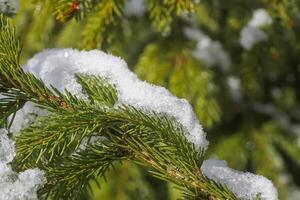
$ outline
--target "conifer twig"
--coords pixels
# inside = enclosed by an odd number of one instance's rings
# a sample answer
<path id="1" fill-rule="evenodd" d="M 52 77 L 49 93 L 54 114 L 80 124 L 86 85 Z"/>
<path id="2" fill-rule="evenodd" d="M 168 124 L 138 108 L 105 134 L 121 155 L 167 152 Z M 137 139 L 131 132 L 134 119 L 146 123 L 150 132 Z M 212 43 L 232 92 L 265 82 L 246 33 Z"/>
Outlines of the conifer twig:
<path id="1" fill-rule="evenodd" d="M 76 199 L 86 194 L 90 179 L 94 179 L 98 175 L 102 177 L 114 162 L 127 159 L 152 168 L 152 173 L 155 177 L 172 182 L 180 186 L 185 193 L 186 199 L 206 198 L 215 200 L 220 199 L 234 200 L 238 198 L 224 186 L 213 181 L 202 175 L 200 167 L 203 160 L 203 150 L 197 150 L 193 144 L 189 143 L 185 135 L 185 128 L 178 122 L 166 115 L 159 114 L 155 112 L 146 112 L 129 105 L 114 106 L 117 97 L 116 88 L 105 81 L 102 77 L 78 75 L 78 79 L 90 101 L 80 100 L 67 91 L 63 93 L 52 87 L 46 86 L 42 81 L 29 73 L 25 73 L 19 65 L 18 60 L 20 56 L 21 48 L 13 30 L 3 16 L 0 16 L 0 73 L 2 89 L 6 91 L 15 91 L 15 98 L 24 97 L 23 101 L 31 101 L 51 112 L 51 114 L 39 120 L 21 132 L 24 132 L 17 137 L 16 146 L 17 153 L 14 166 L 20 169 L 36 166 L 45 171 L 48 183 L 40 192 L 41 197 L 47 198 L 49 196 L 55 199 Z M 85 141 L 93 136 L 102 137 L 95 145 Z"/>

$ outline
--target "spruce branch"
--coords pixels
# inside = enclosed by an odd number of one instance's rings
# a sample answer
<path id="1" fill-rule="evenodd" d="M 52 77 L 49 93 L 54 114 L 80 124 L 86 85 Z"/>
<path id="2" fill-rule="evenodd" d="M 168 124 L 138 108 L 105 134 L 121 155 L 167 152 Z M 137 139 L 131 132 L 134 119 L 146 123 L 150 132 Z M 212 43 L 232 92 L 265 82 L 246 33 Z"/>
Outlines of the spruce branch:
<path id="1" fill-rule="evenodd" d="M 126 2 L 125 0 L 107 0 L 103 1 L 97 0 L 58 0 L 54 6 L 54 14 L 57 20 L 64 22 L 74 18 L 78 20 L 86 19 L 85 27 L 83 31 L 83 38 L 84 38 L 82 46 L 87 49 L 92 49 L 101 47 L 104 42 L 108 41 L 109 36 L 108 35 L 107 30 L 118 25 L 120 26 L 121 17 L 128 17 L 124 15 L 123 9 Z M 147 15 L 154 27 L 160 32 L 165 33 L 170 31 L 170 26 L 174 20 L 183 15 L 186 15 L 194 12 L 197 2 L 194 0 L 165 0 L 161 1 L 151 0 L 145 0 L 145 4 L 148 6 L 149 16 Z"/>
<path id="2" fill-rule="evenodd" d="M 156 29 L 162 32 L 164 32 L 169 31 L 170 27 L 169 27 L 173 20 L 177 17 L 184 14 L 185 15 L 194 12 L 194 8 L 196 4 L 196 2 L 192 0 L 168 0 L 158 1 L 149 0 L 145 1 L 147 2 L 149 9 L 149 14 L 150 18 L 152 21 L 152 23 Z"/>
<path id="3" fill-rule="evenodd" d="M 113 162 L 127 159 L 152 168 L 152 173 L 155 177 L 172 182 L 181 187 L 185 192 L 186 196 L 196 199 L 203 198 L 218 200 L 225 199 L 234 200 L 238 198 L 224 186 L 209 179 L 202 174 L 200 167 L 203 160 L 203 150 L 195 148 L 193 144 L 189 143 L 186 137 L 187 131 L 181 124 L 174 119 L 166 115 L 148 111 L 128 105 L 115 105 L 117 97 L 116 88 L 101 77 L 82 75 L 78 75 L 78 79 L 90 101 L 78 99 L 67 91 L 63 93 L 53 87 L 45 85 L 42 80 L 38 79 L 30 73 L 25 73 L 20 67 L 18 61 L 20 54 L 20 45 L 15 36 L 14 31 L 2 15 L 0 21 L 0 74 L 3 90 L 8 91 L 12 90 L 16 92 L 15 98 L 24 96 L 24 100 L 33 102 L 51 112 L 47 118 L 42 118 L 27 128 L 23 130 L 21 135 L 17 137 L 16 146 L 17 155 L 14 163 L 15 167 L 25 168 L 37 166 L 45 170 L 49 182 L 42 191 L 42 198 L 48 195 L 57 199 L 74 199 L 85 195 L 89 186 L 89 181 L 98 176 L 103 177 Z M 79 148 L 82 142 L 94 135 L 105 138 L 94 145 L 87 143 L 85 151 Z M 6 37 L 10 38 L 6 43 Z M 8 37 L 7 33 L 12 33 Z"/>
<path id="4" fill-rule="evenodd" d="M 109 14 L 107 8 L 108 6 L 112 8 L 118 8 L 119 13 L 122 7 L 120 5 L 124 4 L 124 0 L 119 1 L 109 0 L 104 1 L 96 0 L 58 0 L 55 5 L 54 13 L 57 19 L 64 22 L 73 18 L 80 20 L 85 17 L 92 12 L 100 12 Z M 185 14 L 193 12 L 197 3 L 195 0 L 166 0 L 160 1 L 146 0 L 149 7 L 150 13 L 151 18 L 157 20 L 163 16 L 170 15 L 168 14 L 180 16 L 181 14 Z M 98 5 L 100 9 L 95 9 Z"/>
<path id="5" fill-rule="evenodd" d="M 178 16 L 182 14 L 191 13 L 189 12 L 194 12 L 195 6 L 196 6 L 196 2 L 193 0 L 166 0 L 165 3 L 165 4 L 169 6 L 171 11 L 172 11 L 178 15 Z"/>
<path id="6" fill-rule="evenodd" d="M 77 75 L 77 79 L 80 84 L 83 88 L 83 92 L 87 94 L 92 104 L 96 103 L 100 104 L 102 103 L 111 107 L 116 103 L 117 99 L 117 93 L 116 88 L 109 84 L 107 84 L 107 81 L 103 78 L 91 75 L 87 75 L 81 74 L 82 75 Z"/>
<path id="7" fill-rule="evenodd" d="M 4 92 L 1 93 L 2 97 L 0 97 L 0 126 L 9 129 L 10 122 L 9 124 L 7 120 L 9 116 L 10 116 L 17 112 L 19 109 L 23 107 L 23 105 L 27 102 L 24 100 L 25 98 L 22 94 L 20 95 L 17 91 L 11 90 Z"/>
<path id="8" fill-rule="evenodd" d="M 84 47 L 90 49 L 96 48 L 101 46 L 106 31 L 110 25 L 113 25 L 118 18 L 122 15 L 122 11 L 121 10 L 123 6 L 124 2 L 123 0 L 105 0 L 107 1 L 102 1 L 98 3 L 95 7 L 95 12 L 91 13 L 88 18 L 85 27 L 83 34 L 84 40 Z"/>
<path id="9" fill-rule="evenodd" d="M 63 94 L 54 88 L 50 86 L 50 88 L 45 85 L 42 80 L 38 79 L 33 75 L 29 73 L 25 73 L 19 64 L 19 60 L 21 52 L 21 46 L 19 41 L 16 36 L 14 28 L 11 28 L 7 18 L 0 14 L 0 91 L 14 91 L 15 94 L 18 94 L 18 97 L 22 97 L 22 101 L 31 101 L 36 103 L 39 102 L 43 106 L 50 109 L 65 109 L 63 110 L 71 109 L 69 102 L 74 102 L 79 101 L 69 93 Z"/>
<path id="10" fill-rule="evenodd" d="M 80 199 L 84 195 L 92 192 L 90 188 L 91 180 L 95 182 L 99 185 L 98 181 L 99 177 L 103 177 L 105 179 L 105 175 L 108 170 L 112 168 L 115 162 L 124 160 L 128 158 L 129 153 L 111 144 L 99 143 L 97 143 L 86 147 L 86 149 L 82 150 L 71 156 L 66 159 L 64 159 L 56 165 L 49 166 L 45 168 L 48 175 L 47 178 L 48 182 L 47 183 L 42 190 L 39 191 L 41 195 L 51 196 L 51 198 L 56 199 L 62 198 L 67 199 L 71 197 L 74 199 Z"/>
<path id="11" fill-rule="evenodd" d="M 184 129 L 177 124 L 172 120 L 165 116 L 159 116 L 154 113 L 150 116 L 132 107 L 125 107 L 118 110 L 106 110 L 106 112 L 94 109 L 84 115 L 81 113 L 74 115 L 70 121 L 75 126 L 77 122 L 82 127 L 84 127 L 84 120 L 94 126 L 94 123 L 104 126 L 101 130 L 108 130 L 103 133 L 99 130 L 98 134 L 104 136 L 109 139 L 111 143 L 121 148 L 129 150 L 133 153 L 133 160 L 141 164 L 154 168 L 153 175 L 162 179 L 170 181 L 196 192 L 195 196 L 199 193 L 203 195 L 214 197 L 225 197 L 228 199 L 235 199 L 234 195 L 228 191 L 224 187 L 213 182 L 203 176 L 200 169 L 202 156 L 200 152 L 195 151 L 194 147 L 188 143 L 184 135 Z M 17 154 L 22 155 L 27 155 L 21 150 L 32 149 L 32 146 L 39 146 L 33 136 L 37 136 L 47 140 L 47 137 L 41 136 L 46 131 L 42 128 L 45 124 L 34 130 L 39 132 L 25 132 L 18 137 L 17 144 Z M 54 131 L 53 136 L 54 145 L 44 145 L 44 149 L 38 152 L 53 152 L 52 148 L 66 136 L 57 137 L 60 133 L 56 136 Z M 67 149 L 65 141 L 60 149 L 71 151 L 70 145 Z M 81 133 L 77 131 L 75 135 L 78 137 L 74 141 L 78 141 Z M 52 160 L 47 158 L 40 161 L 48 163 Z M 68 124 L 65 120 L 59 119 L 59 123 Z M 40 158 L 40 155 L 32 157 L 37 161 L 36 157 Z M 67 136 L 73 138 L 74 134 Z M 62 156 L 61 152 L 56 156 Z M 68 130 L 67 126 L 63 128 Z M 94 130 L 89 133 L 98 131 Z M 91 123 L 91 119 L 95 119 Z"/>
<path id="12" fill-rule="evenodd" d="M 91 11 L 93 9 L 94 3 L 97 1 L 89 0 L 58 0 L 55 5 L 55 8 L 54 13 L 56 17 L 56 19 L 61 21 L 64 22 L 74 17 L 78 20 L 85 16 L 87 12 Z"/>
<path id="13" fill-rule="evenodd" d="M 17 141 L 17 151 L 20 156 L 16 158 L 22 161 L 27 160 L 27 165 L 30 162 L 26 159 L 30 158 L 29 157 L 33 159 L 33 163 L 37 163 L 41 159 L 46 162 L 50 162 L 54 159 L 62 156 L 66 154 L 74 151 L 78 148 L 81 143 L 83 139 L 91 136 L 93 132 L 101 132 L 101 124 L 96 123 L 92 120 L 88 120 L 90 113 L 69 113 L 65 113 L 46 117 L 29 127 L 23 130 Z M 61 126 L 63 121 L 64 125 L 62 128 Z"/>

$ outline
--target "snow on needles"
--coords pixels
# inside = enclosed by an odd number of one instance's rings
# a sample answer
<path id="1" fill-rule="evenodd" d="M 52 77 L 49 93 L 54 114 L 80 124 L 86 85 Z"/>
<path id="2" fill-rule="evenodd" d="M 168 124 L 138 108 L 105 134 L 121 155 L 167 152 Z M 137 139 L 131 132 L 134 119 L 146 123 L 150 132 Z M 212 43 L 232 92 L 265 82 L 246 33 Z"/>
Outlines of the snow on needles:
<path id="1" fill-rule="evenodd" d="M 258 9 L 256 10 L 255 10 L 252 17 L 246 26 L 242 29 L 240 39 L 240 43 L 244 49 L 249 50 L 258 42 L 267 40 L 268 38 L 265 32 L 260 29 L 261 28 L 265 26 L 270 25 L 274 22 L 273 21 L 269 14 L 263 9 Z"/>
<path id="2" fill-rule="evenodd" d="M 146 82 L 139 80 L 137 76 L 129 70 L 127 64 L 121 59 L 98 50 L 86 51 L 81 51 L 70 49 L 53 49 L 51 50 L 46 50 L 37 54 L 24 66 L 24 70 L 32 73 L 43 80 L 48 85 L 52 85 L 61 91 L 66 89 L 75 95 L 81 98 L 86 98 L 82 92 L 82 87 L 76 82 L 75 73 L 83 73 L 97 75 L 104 77 L 112 84 L 115 85 L 118 92 L 118 101 L 114 107 L 117 107 L 123 104 L 133 106 L 148 111 L 153 111 L 166 114 L 174 118 L 187 129 L 186 138 L 198 148 L 206 149 L 208 144 L 201 126 L 195 115 L 191 106 L 186 100 L 176 98 L 165 88 L 152 85 Z M 38 186 L 44 183 L 43 172 L 37 169 L 33 169 L 27 170 L 18 174 L 12 171 L 8 163 L 11 162 L 15 154 L 13 142 L 8 139 L 6 130 L 0 129 L 0 199 L 14 200 L 29 199 L 36 199 L 36 193 Z M 269 180 L 263 177 L 248 173 L 239 172 L 227 167 L 225 161 L 213 160 L 208 160 L 203 162 L 201 169 L 203 174 L 219 183 L 224 184 L 240 198 L 246 200 L 251 200 L 259 197 L 263 200 L 274 200 L 278 199 L 277 191 Z M 29 122 L 34 119 L 29 113 L 33 113 L 38 115 L 43 114 L 40 110 L 35 110 L 33 104 L 27 103 L 22 110 L 17 113 L 16 120 L 13 125 L 13 130 L 17 131 L 25 126 Z M 26 117 L 27 121 L 23 121 Z"/>
<path id="3" fill-rule="evenodd" d="M 0 200 L 33 200 L 37 199 L 37 191 L 40 186 L 45 182 L 44 173 L 38 169 L 29 169 L 18 174 L 12 170 L 9 164 L 13 159 L 15 155 L 14 142 L 9 139 L 7 135 L 7 131 L 4 129 L 0 129 Z"/>
<path id="4" fill-rule="evenodd" d="M 84 98 L 82 93 L 81 86 L 77 83 L 74 75 L 77 73 L 83 73 L 97 75 L 104 77 L 112 84 L 116 86 L 118 93 L 118 103 L 114 106 L 123 105 L 130 105 L 148 111 L 154 111 L 158 113 L 163 113 L 175 118 L 178 121 L 187 129 L 187 137 L 188 141 L 194 144 L 196 148 L 207 148 L 208 142 L 205 137 L 206 135 L 203 131 L 201 126 L 190 104 L 184 99 L 179 99 L 173 96 L 167 89 L 147 83 L 138 79 L 136 75 L 128 69 L 126 62 L 120 58 L 110 55 L 98 50 L 86 51 L 81 51 L 70 49 L 54 49 L 50 50 L 46 50 L 34 56 L 24 67 L 25 71 L 31 72 L 36 76 L 42 79 L 46 84 L 51 85 L 62 91 L 66 89 L 75 95 Z"/>
<path id="5" fill-rule="evenodd" d="M 271 181 L 262 176 L 246 172 L 240 172 L 236 170 L 232 169 L 228 167 L 226 161 L 218 160 L 214 159 L 210 159 L 204 161 L 201 167 L 202 173 L 209 178 L 219 183 L 225 184 L 236 196 L 244 200 L 255 200 L 258 196 L 262 200 L 277 200 L 278 198 L 277 190 L 273 185 Z"/>

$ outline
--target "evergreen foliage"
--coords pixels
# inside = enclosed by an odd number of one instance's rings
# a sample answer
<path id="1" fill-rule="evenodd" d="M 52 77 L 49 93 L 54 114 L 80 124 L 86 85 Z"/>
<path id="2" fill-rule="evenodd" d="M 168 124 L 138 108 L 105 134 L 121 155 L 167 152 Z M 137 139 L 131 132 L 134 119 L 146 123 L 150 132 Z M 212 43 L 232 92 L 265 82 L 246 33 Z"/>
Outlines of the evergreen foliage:
<path id="1" fill-rule="evenodd" d="M 162 190 L 153 187 L 153 179 L 149 178 L 139 166 L 133 166 L 126 160 L 132 160 L 149 165 L 148 156 L 160 165 L 163 159 L 172 160 L 173 156 L 160 157 L 160 152 L 166 148 L 162 143 L 155 151 L 150 153 L 148 141 L 158 142 L 179 139 L 173 143 L 180 146 L 180 131 L 174 130 L 179 138 L 172 138 L 168 135 L 155 136 L 148 138 L 150 134 L 142 134 L 143 138 L 136 138 L 136 132 L 153 131 L 136 123 L 137 118 L 147 124 L 155 124 L 163 130 L 167 128 L 162 125 L 173 126 L 173 122 L 166 117 L 156 116 L 154 112 L 150 119 L 142 112 L 131 107 L 125 107 L 120 110 L 111 109 L 116 97 L 115 87 L 108 85 L 102 77 L 78 75 L 78 80 L 90 100 L 89 104 L 67 93 L 54 92 L 30 74 L 22 72 L 20 65 L 35 53 L 45 48 L 62 47 L 71 47 L 83 49 L 100 48 L 124 58 L 140 77 L 153 83 L 164 86 L 177 96 L 185 98 L 192 104 L 208 135 L 211 145 L 208 153 L 228 161 L 229 165 L 240 170 L 245 170 L 264 175 L 273 181 L 279 191 L 280 199 L 289 199 L 294 191 L 299 191 L 299 97 L 299 24 L 300 3 L 296 0 L 280 1 L 255 0 L 251 1 L 215 1 L 169 0 L 159 1 L 145 0 L 146 9 L 142 15 L 129 15 L 124 11 L 127 1 L 67 0 L 54 1 L 50 0 L 20 1 L 20 11 L 11 19 L 23 41 L 23 52 L 20 58 L 20 44 L 14 37 L 14 31 L 7 28 L 6 20 L 1 23 L 3 37 L 0 41 L 1 48 L 11 43 L 11 49 L 0 49 L 7 54 L 0 55 L 6 61 L 1 63 L 1 93 L 6 96 L 0 103 L 1 126 L 9 127 L 6 118 L 21 108 L 26 101 L 32 101 L 53 113 L 50 117 L 40 118 L 38 122 L 23 131 L 17 141 L 17 151 L 23 154 L 16 158 L 16 163 L 24 163 L 16 166 L 19 170 L 38 165 L 45 170 L 53 182 L 64 175 L 62 185 L 46 185 L 43 194 L 50 190 L 52 196 L 71 195 L 73 190 L 67 190 L 63 184 L 70 184 L 74 188 L 81 184 L 95 185 L 94 182 L 78 182 L 82 174 L 74 172 L 80 162 L 97 163 L 102 166 L 97 173 L 105 177 L 106 171 L 120 161 L 129 165 L 139 172 L 140 180 L 148 187 L 149 198 L 155 199 L 152 194 Z M 212 41 L 218 41 L 231 59 L 230 67 L 225 69 L 217 63 L 212 66 L 196 56 L 197 42 L 186 36 L 184 31 L 188 26 L 201 31 L 210 37 Z M 249 50 L 244 49 L 239 43 L 240 34 L 251 18 L 254 10 L 263 7 L 273 19 L 273 24 L 261 28 L 269 38 L 256 44 Z M 193 174 L 197 171 L 191 163 L 197 163 L 198 169 L 203 159 L 203 155 L 195 155 L 193 150 L 183 146 L 186 150 L 178 157 L 187 162 L 175 161 L 184 172 L 193 170 Z M 200 198 L 201 192 L 190 187 L 180 178 L 166 175 L 166 171 L 156 165 L 154 175 L 179 185 L 186 193 L 186 198 L 196 196 Z M 96 143 L 84 150 L 79 147 L 85 138 L 92 138 L 96 130 L 117 143 Z M 116 183 L 108 181 L 110 189 L 101 193 L 100 197 L 110 196 L 117 191 L 126 190 L 126 186 L 118 189 L 125 181 Z M 62 143 L 52 135 L 62 120 L 66 126 L 58 134 L 62 136 L 68 135 Z M 195 180 L 202 181 L 223 193 L 226 189 L 206 179 L 198 180 L 201 175 Z M 128 132 L 130 137 L 121 139 L 112 135 L 123 131 Z M 41 138 L 47 138 L 44 144 L 33 149 L 28 147 L 39 142 Z M 110 154 L 105 161 L 94 157 L 95 152 L 105 155 Z M 168 145 L 168 152 L 178 151 L 178 146 Z M 132 196 L 135 191 L 125 192 L 128 198 L 140 199 Z M 150 154 L 133 156 L 143 150 Z M 124 148 L 124 140 L 130 144 L 130 149 Z M 51 160 L 51 164 L 44 167 L 45 160 Z M 94 180 L 95 174 L 84 174 Z M 108 179 L 116 179 L 111 171 Z M 120 174 L 124 168 L 116 167 Z M 105 127 L 99 123 L 105 119 Z M 158 182 L 164 188 L 165 182 Z M 129 122 L 130 126 L 120 127 Z M 221 198 L 220 193 L 212 194 Z M 62 161 L 61 156 L 69 158 Z M 234 84 L 229 84 L 231 80 L 235 80 Z M 32 138 L 32 132 L 38 133 Z M 83 168 L 82 173 L 90 169 Z M 146 189 L 142 185 L 138 190 Z M 96 119 L 91 122 L 86 119 Z M 202 198 L 206 198 L 206 192 Z"/>
<path id="2" fill-rule="evenodd" d="M 188 142 L 184 134 L 185 130 L 181 125 L 166 115 L 162 115 L 154 112 L 150 114 L 131 106 L 112 107 L 115 103 L 117 95 L 113 85 L 109 85 L 102 77 L 78 76 L 79 81 L 84 86 L 85 90 L 91 101 L 79 100 L 67 91 L 63 94 L 53 87 L 49 88 L 40 80 L 29 73 L 25 73 L 19 65 L 18 61 L 20 54 L 20 46 L 13 29 L 11 29 L 7 21 L 1 16 L 0 40 L 1 44 L 1 65 L 0 69 L 1 79 L 1 88 L 5 97 L 11 90 L 15 91 L 16 99 L 11 100 L 15 102 L 21 98 L 25 101 L 31 101 L 51 112 L 50 116 L 42 118 L 24 130 L 16 139 L 16 157 L 14 163 L 15 169 L 22 170 L 34 167 L 38 167 L 46 172 L 47 183 L 40 191 L 40 198 L 63 199 L 82 199 L 87 197 L 90 186 L 90 181 L 104 176 L 107 170 L 112 167 L 113 163 L 125 159 L 132 160 L 140 164 L 153 168 L 152 174 L 158 178 L 172 182 L 181 187 L 185 194 L 185 199 L 198 198 L 221 199 L 238 199 L 233 193 L 224 186 L 213 181 L 202 175 L 200 168 L 203 158 L 202 150 L 197 151 L 194 146 Z M 93 134 L 104 137 L 102 141 L 92 144 L 82 144 L 86 138 L 90 138 Z M 90 82 L 96 83 L 89 87 Z M 100 88 L 96 86 L 105 86 Z"/>

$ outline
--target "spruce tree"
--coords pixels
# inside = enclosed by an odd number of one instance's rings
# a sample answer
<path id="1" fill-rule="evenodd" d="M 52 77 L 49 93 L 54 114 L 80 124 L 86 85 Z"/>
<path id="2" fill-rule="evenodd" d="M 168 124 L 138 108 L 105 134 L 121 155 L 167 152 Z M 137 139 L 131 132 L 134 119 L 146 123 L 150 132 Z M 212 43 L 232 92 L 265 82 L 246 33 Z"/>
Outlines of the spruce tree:
<path id="1" fill-rule="evenodd" d="M 204 159 L 211 157 L 227 160 L 229 167 L 262 175 L 272 180 L 278 190 L 280 199 L 297 199 L 299 172 L 299 92 L 298 88 L 299 77 L 298 56 L 300 4 L 296 0 L 286 1 L 242 1 L 144 0 L 109 0 L 103 1 L 93 0 L 21 1 L 18 10 L 9 8 L 6 13 L 17 31 L 2 16 L 1 21 L 1 65 L 0 69 L 1 103 L 0 111 L 2 132 L 14 141 L 16 155 L 13 160 L 9 158 L 9 166 L 22 177 L 22 173 L 32 170 L 41 184 L 32 186 L 40 199 L 177 199 L 271 199 L 275 196 L 264 196 L 270 189 L 266 186 L 253 192 L 258 196 L 243 196 L 230 181 L 226 181 L 226 177 L 236 177 L 247 176 L 227 168 L 222 161 Z M 76 89 L 48 81 L 55 78 L 52 71 L 47 75 L 47 67 L 54 66 L 58 77 L 63 77 L 59 72 L 72 67 L 69 63 L 55 65 L 47 55 L 54 54 L 53 60 L 74 54 L 79 57 L 84 54 L 69 49 L 44 51 L 27 62 L 34 54 L 47 48 L 74 48 L 82 50 L 99 49 L 124 58 L 132 71 L 136 72 L 141 79 L 168 88 L 172 94 L 189 101 L 207 134 L 210 144 L 197 146 L 190 139 L 186 125 L 169 113 L 145 110 L 135 105 L 116 105 L 121 97 L 117 83 L 97 74 L 76 73 Z M 213 175 L 218 170 L 223 170 L 223 181 Z M 45 73 L 32 68 L 37 61 Z M 20 124 L 23 116 L 30 120 L 24 126 Z M 86 58 L 92 60 L 91 55 L 87 52 Z M 78 93 L 78 84 L 83 91 Z M 251 188 L 251 182 L 246 187 Z"/>

